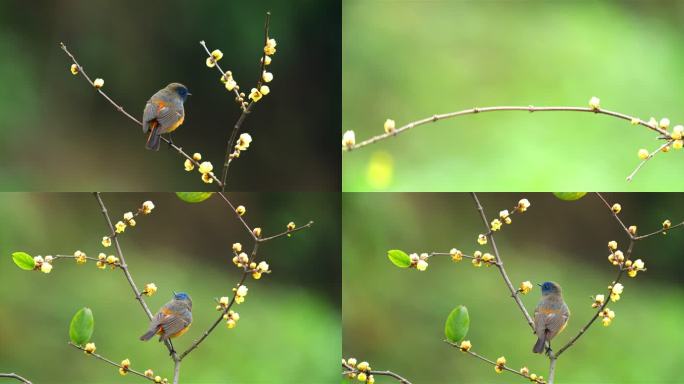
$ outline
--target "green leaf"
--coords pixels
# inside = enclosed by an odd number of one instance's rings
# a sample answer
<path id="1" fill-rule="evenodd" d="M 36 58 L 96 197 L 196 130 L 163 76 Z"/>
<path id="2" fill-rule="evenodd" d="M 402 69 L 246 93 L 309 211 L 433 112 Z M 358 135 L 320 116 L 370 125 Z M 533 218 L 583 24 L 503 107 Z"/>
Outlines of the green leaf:
<path id="1" fill-rule="evenodd" d="M 14 263 L 20 268 L 24 270 L 33 270 L 35 267 L 35 262 L 32 256 L 24 252 L 13 252 L 12 256 Z"/>
<path id="2" fill-rule="evenodd" d="M 457 343 L 464 339 L 469 329 L 469 316 L 467 308 L 462 305 L 457 306 L 448 316 L 445 325 L 445 335 L 448 340 L 452 342 Z"/>
<path id="3" fill-rule="evenodd" d="M 572 201 L 581 199 L 588 192 L 554 192 L 553 194 L 559 199 L 561 200 L 568 201 Z"/>
<path id="4" fill-rule="evenodd" d="M 400 250 L 388 250 L 388 257 L 393 264 L 401 268 L 406 268 L 411 265 L 411 261 L 409 255 L 404 252 Z"/>
<path id="5" fill-rule="evenodd" d="M 203 201 L 211 197 L 214 192 L 176 192 L 176 195 L 182 200 L 189 203 L 198 203 Z"/>
<path id="6" fill-rule="evenodd" d="M 84 345 L 89 341 L 93 333 L 94 327 L 94 320 L 92 312 L 90 308 L 84 307 L 77 312 L 73 317 L 70 324 L 69 334 L 72 342 L 77 345 Z"/>

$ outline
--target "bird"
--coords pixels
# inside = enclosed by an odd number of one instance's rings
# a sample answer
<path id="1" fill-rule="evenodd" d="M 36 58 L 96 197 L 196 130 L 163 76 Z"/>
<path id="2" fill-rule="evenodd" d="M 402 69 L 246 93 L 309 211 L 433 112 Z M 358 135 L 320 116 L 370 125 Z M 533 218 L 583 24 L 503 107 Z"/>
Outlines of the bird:
<path id="1" fill-rule="evenodd" d="M 180 126 L 184 121 L 185 114 L 184 109 L 184 103 L 190 94 L 187 87 L 179 83 L 170 83 L 164 88 L 155 93 L 147 102 L 143 114 L 142 125 L 143 133 L 147 134 L 146 149 L 159 151 L 161 135 L 172 132 Z"/>
<path id="2" fill-rule="evenodd" d="M 555 282 L 548 281 L 538 285 L 541 285 L 542 296 L 534 311 L 534 317 L 535 333 L 538 339 L 533 348 L 533 353 L 543 353 L 546 343 L 549 344 L 547 351 L 551 351 L 550 341 L 559 333 L 564 329 L 570 316 L 570 312 L 568 307 L 562 297 L 562 288 Z"/>
<path id="3" fill-rule="evenodd" d="M 140 340 L 145 341 L 149 340 L 156 334 L 160 335 L 159 342 L 180 336 L 188 330 L 192 322 L 192 301 L 188 294 L 183 292 L 179 293 L 174 293 L 174 298 L 162 306 L 152 319 L 147 332 L 140 336 Z"/>

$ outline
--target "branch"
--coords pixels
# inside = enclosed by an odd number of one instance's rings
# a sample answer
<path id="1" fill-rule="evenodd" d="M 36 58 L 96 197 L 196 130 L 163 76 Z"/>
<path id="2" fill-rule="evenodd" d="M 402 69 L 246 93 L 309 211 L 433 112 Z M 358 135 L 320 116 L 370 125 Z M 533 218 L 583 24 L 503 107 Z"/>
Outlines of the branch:
<path id="1" fill-rule="evenodd" d="M 78 73 L 82 75 L 86 81 L 92 85 L 96 90 L 100 94 L 116 108 L 116 110 L 123 114 L 138 125 L 142 127 L 143 126 L 142 122 L 124 110 L 124 108 L 111 99 L 101 88 L 95 88 L 93 81 L 87 74 L 82 66 L 78 62 L 73 54 L 69 51 L 64 43 L 60 42 L 60 47 L 71 59 L 78 69 Z M 174 144 L 168 139 L 164 137 L 160 137 L 165 142 L 180 155 L 192 163 L 199 169 L 200 163 L 191 156 L 184 152 L 182 148 Z M 210 177 L 216 182 L 219 188 L 223 189 L 223 184 L 213 173 L 209 173 Z"/>
<path id="2" fill-rule="evenodd" d="M 571 112 L 582 112 L 606 115 L 615 118 L 629 121 L 636 125 L 641 125 L 659 134 L 659 138 L 666 139 L 666 143 L 662 145 L 656 150 L 649 154 L 627 178 L 630 182 L 642 166 L 659 151 L 670 145 L 675 141 L 667 131 L 661 128 L 656 124 L 644 121 L 636 117 L 619 112 L 612 111 L 598 107 L 549 106 L 545 107 L 536 107 L 531 105 L 529 106 L 506 106 L 476 107 L 459 111 L 441 114 L 436 114 L 426 118 L 411 122 L 399 128 L 390 130 L 384 133 L 370 138 L 359 143 L 354 142 L 345 146 L 344 150 L 351 151 L 397 135 L 418 126 L 460 116 L 488 112 L 511 111 L 544 112 L 556 112 L 560 111 Z"/>
<path id="3" fill-rule="evenodd" d="M 237 291 L 234 291 L 231 299 L 228 305 L 221 312 L 219 316 L 211 326 L 204 332 L 200 338 L 194 341 L 188 349 L 179 355 L 178 360 L 179 362 L 183 359 L 200 345 L 218 325 L 222 321 L 224 316 L 229 312 L 235 302 L 237 295 Z M 255 241 L 249 260 L 248 265 L 253 262 L 256 256 L 258 248 L 259 243 Z M 246 278 L 250 273 L 248 269 L 249 268 L 245 268 L 241 277 L 239 281 L 236 285 L 236 287 L 242 286 L 246 279 Z"/>
<path id="4" fill-rule="evenodd" d="M 0 373 L 0 378 L 13 378 L 26 384 L 32 384 L 31 381 L 30 381 L 19 375 L 15 373 Z"/>
<path id="5" fill-rule="evenodd" d="M 136 300 L 139 302 L 149 320 L 153 319 L 153 315 L 142 296 L 129 271 L 117 236 L 113 238 L 116 253 L 121 263 L 120 267 L 123 271 L 128 282 L 135 295 Z M 104 203 L 99 192 L 95 192 L 94 195 L 100 207 L 108 227 L 110 231 L 115 232 L 115 230 Z M 175 362 L 178 359 L 170 340 L 165 340 L 165 344 Z"/>
<path id="6" fill-rule="evenodd" d="M 361 371 L 354 367 L 350 365 L 345 361 L 343 359 L 342 364 L 342 369 L 343 367 L 342 375 L 357 375 L 360 373 L 364 373 L 368 375 L 379 376 L 386 376 L 394 378 L 402 384 L 411 384 L 411 382 L 398 374 L 388 370 L 383 371 L 375 370 Z"/>
<path id="7" fill-rule="evenodd" d="M 545 383 L 542 377 L 538 377 L 535 375 L 534 381 L 530 375 L 526 375 L 519 371 L 517 371 L 504 364 L 498 364 L 494 361 L 493 361 L 474 352 L 470 349 L 460 349 L 459 343 L 455 343 L 448 340 L 443 340 L 448 344 L 454 347 L 458 348 L 462 351 L 470 355 L 488 363 L 491 365 L 500 367 L 501 369 L 515 374 L 536 383 L 543 384 Z"/>
<path id="8" fill-rule="evenodd" d="M 87 355 L 91 355 L 96 358 L 118 368 L 123 369 L 123 366 L 111 360 L 96 353 L 92 352 L 86 352 L 86 349 L 83 347 L 70 342 L 67 343 L 77 349 L 84 351 Z M 135 370 L 127 366 L 126 371 L 129 372 L 153 382 L 155 381 L 153 377 L 148 377 L 143 373 Z"/>
<path id="9" fill-rule="evenodd" d="M 483 208 L 476 194 L 472 191 L 471 195 L 476 205 L 476 207 L 483 221 L 485 228 L 487 231 L 486 235 L 491 243 L 495 258 L 497 263 L 496 264 L 501 274 L 504 281 L 510 292 L 512 297 L 523 314 L 528 324 L 534 332 L 534 323 L 523 303 L 517 294 L 518 291 L 513 286 L 507 274 L 497 248 L 492 231 L 490 230 L 490 226 Z"/>

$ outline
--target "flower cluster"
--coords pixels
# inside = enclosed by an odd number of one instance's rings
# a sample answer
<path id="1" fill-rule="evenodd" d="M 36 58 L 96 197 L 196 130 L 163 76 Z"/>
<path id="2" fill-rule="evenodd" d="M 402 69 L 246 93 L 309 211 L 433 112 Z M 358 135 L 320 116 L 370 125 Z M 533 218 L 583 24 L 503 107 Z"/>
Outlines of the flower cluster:
<path id="1" fill-rule="evenodd" d="M 161 376 L 157 375 L 155 376 L 153 371 L 152 369 L 148 369 L 143 372 L 144 376 L 151 379 L 156 383 L 168 384 L 168 379 L 166 378 L 162 378 Z"/>
<path id="2" fill-rule="evenodd" d="M 197 152 L 193 154 L 192 159 L 186 159 L 184 162 L 184 167 L 185 171 L 190 172 L 194 170 L 196 162 L 197 162 L 201 161 L 202 157 L 202 155 L 201 154 Z"/>
<path id="3" fill-rule="evenodd" d="M 119 371 L 120 375 L 124 376 L 128 373 L 131 363 L 129 359 L 127 358 L 122 361 L 121 360 Z"/>
<path id="4" fill-rule="evenodd" d="M 375 381 L 371 368 L 368 362 L 363 361 L 363 362 L 357 364 L 357 360 L 354 358 L 347 359 L 342 359 L 342 364 L 353 370 L 353 371 L 349 373 L 347 377 L 350 379 L 354 379 L 355 378 L 359 381 L 364 382 L 369 384 L 373 384 Z"/>
<path id="5" fill-rule="evenodd" d="M 427 262 L 430 256 L 428 253 L 422 253 L 419 255 L 416 253 L 412 253 L 409 255 L 411 263 L 410 268 L 414 268 L 420 271 L 424 271 L 426 270 L 428 266 L 428 262 Z"/>
<path id="6" fill-rule="evenodd" d="M 494 265 L 496 264 L 495 257 L 489 253 L 484 253 L 484 254 L 480 251 L 475 251 L 473 254 L 472 265 L 476 267 L 481 267 L 483 264 L 489 267 L 489 266 Z"/>
<path id="7" fill-rule="evenodd" d="M 612 285 L 608 287 L 608 288 L 610 292 L 610 299 L 612 302 L 616 302 L 619 300 L 624 289 L 624 286 L 620 283 L 616 283 Z"/>
<path id="8" fill-rule="evenodd" d="M 87 261 L 87 255 L 83 252 L 79 250 L 78 250 L 74 252 L 74 258 L 76 263 L 79 264 L 85 264 Z"/>
<path id="9" fill-rule="evenodd" d="M 201 174 L 201 178 L 203 182 L 208 183 L 213 183 L 214 179 L 213 167 L 212 163 L 208 161 L 203 161 L 205 162 L 200 163 L 198 169 L 199 173 Z M 197 152 L 195 155 L 199 155 Z M 201 160 L 201 155 L 199 157 Z"/>
<path id="10" fill-rule="evenodd" d="M 597 294 L 596 296 L 592 298 L 594 300 L 592 304 L 592 308 L 598 308 L 602 306 L 604 304 L 605 300 L 605 296 L 602 294 Z"/>
<path id="11" fill-rule="evenodd" d="M 226 324 L 227 328 L 231 329 L 236 327 L 237 323 L 240 318 L 239 314 L 233 310 L 229 310 L 225 315 L 224 313 L 223 319 L 226 320 Z"/>
<path id="12" fill-rule="evenodd" d="M 456 262 L 460 262 L 463 258 L 463 253 L 459 250 L 455 248 L 453 248 L 450 250 L 450 254 L 452 261 Z"/>
<path id="13" fill-rule="evenodd" d="M 599 312 L 598 316 L 602 318 L 602 324 L 605 326 L 609 326 L 614 318 L 615 318 L 615 314 L 614 311 L 613 311 L 608 308 L 604 308 L 601 312 Z"/>
<path id="14" fill-rule="evenodd" d="M 101 269 L 105 269 L 108 265 L 113 269 L 114 269 L 118 266 L 120 266 L 120 262 L 119 258 L 113 255 L 108 256 L 104 253 L 100 253 L 98 256 L 98 260 L 96 263 L 97 268 Z"/>
<path id="15" fill-rule="evenodd" d="M 50 273 L 52 269 L 52 262 L 54 258 L 51 256 L 45 256 L 45 259 L 41 256 L 36 256 L 34 258 L 33 257 L 35 265 L 34 270 L 39 270 L 44 273 Z"/>
<path id="16" fill-rule="evenodd" d="M 636 277 L 638 272 L 641 271 L 646 271 L 645 264 L 641 259 L 638 259 L 633 262 L 631 260 L 627 260 L 624 265 L 624 266 L 627 271 L 628 276 L 633 278 Z"/>
<path id="17" fill-rule="evenodd" d="M 144 203 L 138 210 L 135 214 L 132 212 L 126 212 L 123 216 L 123 220 L 118 221 L 115 225 L 115 233 L 123 233 L 128 226 L 133 227 L 137 224 L 135 218 L 141 213 L 142 213 L 145 208 L 145 203 L 151 204 L 151 208 L 148 206 L 149 212 L 154 209 L 154 204 L 150 201 Z"/>
<path id="18" fill-rule="evenodd" d="M 491 221 L 489 226 L 490 232 L 489 234 L 479 234 L 477 240 L 478 244 L 483 245 L 488 244 L 488 236 L 493 232 L 501 230 L 504 224 L 511 224 L 512 220 L 511 216 L 517 212 L 523 213 L 531 206 L 530 202 L 526 199 L 521 199 L 515 207 L 514 207 L 512 212 L 509 212 L 509 210 L 503 210 L 499 212 L 499 217 L 492 220 Z"/>

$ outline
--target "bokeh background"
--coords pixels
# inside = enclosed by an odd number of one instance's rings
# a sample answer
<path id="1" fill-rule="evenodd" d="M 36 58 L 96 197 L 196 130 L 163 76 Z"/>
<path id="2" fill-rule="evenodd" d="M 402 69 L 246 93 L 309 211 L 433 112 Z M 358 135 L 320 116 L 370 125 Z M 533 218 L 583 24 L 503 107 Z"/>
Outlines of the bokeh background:
<path id="1" fill-rule="evenodd" d="M 205 39 L 210 49 L 221 49 L 225 56 L 220 63 L 224 70 L 230 69 L 243 89 L 249 90 L 258 77 L 263 44 L 263 27 L 266 10 L 272 11 L 271 35 L 279 44 L 270 69 L 275 75 L 270 94 L 256 106 L 242 128 L 253 136 L 254 143 L 231 168 L 229 189 L 245 191 L 319 190 L 332 191 L 340 189 L 340 165 L 338 127 L 341 119 L 341 12 L 339 0 L 299 0 L 292 2 L 270 0 L 254 2 L 215 0 L 192 1 L 131 1 L 102 0 L 36 1 L 0 0 L 0 113 L 3 117 L 0 132 L 0 191 L 140 191 L 213 190 L 215 186 L 202 183 L 197 172 L 188 175 L 183 169 L 183 159 L 166 147 L 155 153 L 144 149 L 144 136 L 139 127 L 119 113 L 82 79 L 69 74 L 70 60 L 57 45 L 63 40 L 91 77 L 105 79 L 104 91 L 133 115 L 140 118 L 146 101 L 159 89 L 173 81 L 185 83 L 193 94 L 186 103 L 186 121 L 172 138 L 189 153 L 200 152 L 218 168 L 224 158 L 226 142 L 240 111 L 219 80 L 218 70 L 205 67 L 206 53 L 198 42 Z"/>
<path id="2" fill-rule="evenodd" d="M 507 372 L 498 376 L 490 366 L 443 343 L 445 319 L 452 309 L 461 304 L 468 306 L 471 322 L 468 338 L 472 343 L 474 351 L 493 359 L 504 355 L 511 367 L 518 369 L 526 364 L 533 372 L 548 377 L 548 359 L 531 352 L 535 339 L 495 267 L 474 268 L 468 260 L 455 264 L 448 257 L 431 259 L 425 272 L 397 268 L 386 258 L 387 249 L 401 249 L 407 252 L 448 252 L 453 246 L 470 255 L 476 249 L 492 251 L 476 243 L 477 234 L 484 232 L 482 222 L 469 194 L 390 194 L 356 193 L 343 195 L 343 355 L 369 361 L 374 369 L 390 369 L 417 383 L 507 383 L 521 381 Z M 558 360 L 556 380 L 567 383 L 672 383 L 680 381 L 681 320 L 684 315 L 684 291 L 681 280 L 684 231 L 672 231 L 665 236 L 658 235 L 637 243 L 632 256 L 644 259 L 648 271 L 623 281 L 625 288 L 621 300 L 608 306 L 617 316 L 608 328 L 596 323 Z M 623 232 L 596 196 L 588 195 L 576 202 L 559 201 L 552 194 L 503 193 L 478 195 L 489 218 L 497 217 L 499 210 L 510 209 L 524 196 L 533 204 L 525 214 L 512 216 L 513 223 L 497 233 L 496 241 L 510 278 L 516 286 L 526 279 L 536 283 L 551 280 L 560 283 L 572 314 L 567 329 L 553 340 L 556 346 L 566 343 L 593 314 L 591 296 L 605 291 L 617 272 L 607 261 L 607 242 L 614 239 L 624 251 L 628 243 Z M 674 223 L 684 220 L 680 194 L 612 194 L 605 194 L 609 202 L 621 202 L 623 210 L 620 215 L 627 225 L 636 224 L 641 234 L 656 230 L 667 217 Z M 537 286 L 522 299 L 528 310 L 532 312 L 541 295 Z"/>
<path id="3" fill-rule="evenodd" d="M 673 124 L 684 124 L 684 94 L 680 90 L 684 81 L 683 62 L 684 2 L 675 1 L 419 1 L 344 0 L 343 5 L 343 130 L 355 130 L 357 142 L 383 132 L 383 122 L 388 118 L 395 119 L 397 127 L 428 116 L 480 106 L 511 105 L 564 105 L 587 106 L 591 96 L 601 97 L 601 106 L 647 119 L 669 117 Z M 658 148 L 652 132 L 617 119 L 583 113 L 494 112 L 460 117 L 421 127 L 369 147 L 343 155 L 343 190 L 348 191 L 450 191 L 573 190 L 662 191 L 682 190 L 684 179 L 672 175 L 683 164 L 682 151 L 655 156 L 630 184 L 624 180 L 639 162 L 637 155 L 639 148 Z"/>
<path id="4" fill-rule="evenodd" d="M 117 362 L 129 357 L 135 369 L 153 368 L 160 375 L 171 378 L 173 367 L 164 346 L 154 340 L 144 343 L 137 340 L 149 324 L 120 270 L 98 270 L 92 261 L 80 266 L 69 260 L 57 260 L 50 274 L 20 270 L 12 261 L 11 252 L 24 251 L 33 255 L 70 254 L 79 249 L 94 257 L 102 250 L 101 237 L 108 232 L 94 197 L 86 193 L 56 194 L 0 193 L 0 214 L 6 218 L 0 230 L 0 341 L 0 372 L 16 372 L 37 383 L 117 383 L 141 381 L 130 375 L 122 379 L 115 368 L 91 358 L 67 345 L 69 320 L 80 307 L 88 306 L 94 311 L 97 352 Z M 339 379 L 340 343 L 340 194 L 310 193 L 230 194 L 234 202 L 247 206 L 246 220 L 253 225 L 260 225 L 266 235 L 281 232 L 290 220 L 300 224 L 315 220 L 312 228 L 260 245 L 259 257 L 270 263 L 273 273 L 257 281 L 248 278 L 248 299 L 235 309 L 242 315 L 237 327 L 229 331 L 222 323 L 181 365 L 181 382 L 218 383 L 334 382 Z M 242 273 L 231 263 L 232 243 L 252 244 L 249 237 L 222 200 L 215 196 L 200 204 L 189 204 L 179 200 L 174 194 L 123 193 L 102 195 L 114 219 L 150 198 L 157 206 L 151 215 L 139 217 L 136 227 L 127 229 L 120 239 L 124 254 L 137 285 L 156 282 L 159 292 L 145 300 L 154 312 L 171 298 L 173 290 L 189 292 L 193 300 L 194 323 L 187 333 L 174 341 L 177 350 L 184 350 L 216 319 L 215 298 L 228 294 Z"/>

